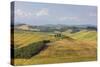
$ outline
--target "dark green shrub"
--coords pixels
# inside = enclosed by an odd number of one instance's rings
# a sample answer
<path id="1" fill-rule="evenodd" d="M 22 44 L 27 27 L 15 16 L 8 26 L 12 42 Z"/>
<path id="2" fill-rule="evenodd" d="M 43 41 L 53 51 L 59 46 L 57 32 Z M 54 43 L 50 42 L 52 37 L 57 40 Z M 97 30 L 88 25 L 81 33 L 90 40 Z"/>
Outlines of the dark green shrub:
<path id="1" fill-rule="evenodd" d="M 13 49 L 11 50 L 14 50 L 14 58 L 30 58 L 38 53 L 44 48 L 48 45 L 45 44 L 51 41 L 47 40 L 42 40 L 44 41 L 35 42 L 37 43 L 32 43 L 27 46 L 21 48 Z"/>

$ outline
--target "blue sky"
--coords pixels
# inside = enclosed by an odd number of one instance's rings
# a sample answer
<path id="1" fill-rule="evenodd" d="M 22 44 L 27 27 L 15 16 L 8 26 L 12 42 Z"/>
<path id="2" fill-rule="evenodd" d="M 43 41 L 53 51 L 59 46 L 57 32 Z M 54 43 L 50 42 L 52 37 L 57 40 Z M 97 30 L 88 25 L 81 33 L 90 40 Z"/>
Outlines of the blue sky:
<path id="1" fill-rule="evenodd" d="M 23 23 L 33 25 L 38 25 L 53 24 L 59 24 L 74 25 L 87 25 L 85 24 L 97 25 L 97 7 L 95 6 L 87 6 L 75 5 L 59 4 L 52 4 L 40 3 L 26 2 L 22 2 L 16 1 L 14 7 L 15 5 L 15 12 L 14 10 L 15 18 L 14 16 L 15 20 L 15 23 Z"/>

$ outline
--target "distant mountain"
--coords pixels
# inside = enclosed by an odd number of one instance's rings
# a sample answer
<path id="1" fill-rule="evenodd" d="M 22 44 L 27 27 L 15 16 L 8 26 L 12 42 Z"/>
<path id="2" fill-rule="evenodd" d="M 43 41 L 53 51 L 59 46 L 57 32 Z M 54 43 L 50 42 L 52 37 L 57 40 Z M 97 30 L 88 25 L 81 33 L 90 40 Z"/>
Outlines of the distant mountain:
<path id="1" fill-rule="evenodd" d="M 14 24 L 14 29 L 20 30 L 24 30 L 35 31 L 47 32 L 51 32 L 58 31 L 63 32 L 68 30 L 72 30 L 72 32 L 77 32 L 81 30 L 97 30 L 96 26 L 90 25 L 71 25 L 57 24 L 56 25 L 50 24 L 43 25 L 37 26 L 35 25 L 31 26 L 33 25 L 23 24 L 16 24 L 15 26 Z"/>
<path id="2" fill-rule="evenodd" d="M 15 26 L 15 29 L 20 29 L 25 30 L 29 30 L 31 28 L 26 24 L 19 24 Z"/>
<path id="3" fill-rule="evenodd" d="M 41 31 L 38 29 L 33 28 L 33 26 L 26 24 L 18 24 L 14 26 L 15 29 L 19 30 L 23 30 L 36 31 Z"/>

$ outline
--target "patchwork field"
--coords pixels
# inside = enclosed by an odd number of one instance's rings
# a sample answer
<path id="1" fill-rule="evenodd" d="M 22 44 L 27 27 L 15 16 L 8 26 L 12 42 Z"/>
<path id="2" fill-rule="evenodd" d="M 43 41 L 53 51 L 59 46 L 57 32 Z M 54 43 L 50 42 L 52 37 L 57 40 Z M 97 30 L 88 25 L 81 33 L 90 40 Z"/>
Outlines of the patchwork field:
<path id="1" fill-rule="evenodd" d="M 56 37 L 54 33 L 46 32 L 40 32 L 24 31 L 15 31 L 14 34 L 14 49 L 13 49 L 15 53 L 13 58 L 11 59 L 13 60 L 15 65 L 22 65 L 39 64 L 46 64 L 55 63 L 70 62 L 74 62 L 78 61 L 76 62 L 83 61 L 95 61 L 97 58 L 96 49 L 97 51 L 97 32 L 95 31 L 82 31 L 74 33 L 70 33 L 70 34 L 69 36 L 67 32 L 63 32 L 62 35 L 63 36 L 58 36 Z"/>

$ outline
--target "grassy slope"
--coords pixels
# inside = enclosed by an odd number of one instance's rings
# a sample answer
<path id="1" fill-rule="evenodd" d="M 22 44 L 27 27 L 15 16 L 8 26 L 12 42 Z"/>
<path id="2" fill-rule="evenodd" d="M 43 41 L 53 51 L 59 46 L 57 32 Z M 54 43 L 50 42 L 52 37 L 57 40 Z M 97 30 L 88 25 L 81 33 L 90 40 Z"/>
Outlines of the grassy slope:
<path id="1" fill-rule="evenodd" d="M 47 36 L 50 35 L 48 33 L 40 32 L 30 32 L 24 31 L 22 32 L 15 32 L 14 35 L 14 45 L 16 45 L 20 48 L 21 47 L 28 46 L 26 45 L 30 44 L 34 42 L 37 42 L 43 40 L 48 40 L 46 39 L 50 40 L 48 39 L 54 40 L 55 38 L 51 36 Z"/>
<path id="2" fill-rule="evenodd" d="M 72 34 L 72 36 L 70 37 L 72 37 L 79 40 L 93 40 L 91 41 L 96 40 L 97 40 L 97 32 L 95 31 L 82 31 L 78 32 L 74 34 Z"/>
<path id="3" fill-rule="evenodd" d="M 72 41 L 67 39 L 64 39 L 50 43 L 49 44 L 48 48 L 42 51 L 38 54 L 37 55 L 32 57 L 29 59 L 15 59 L 15 65 L 21 65 L 34 64 L 53 63 L 69 62 L 79 61 L 83 61 L 96 60 L 96 41 L 94 37 L 95 35 L 96 37 L 96 32 L 94 35 L 94 32 L 86 32 L 82 31 L 78 33 L 72 35 L 74 39 L 75 38 L 79 40 Z M 30 35 L 33 36 L 39 38 L 37 37 L 39 37 L 41 33 L 37 34 L 35 36 L 33 35 Z M 29 37 L 31 37 L 27 35 L 29 35 L 30 34 L 25 34 L 26 36 L 23 36 L 23 38 L 27 36 L 28 38 Z M 30 40 L 26 41 L 29 42 L 35 41 L 34 38 L 32 41 Z M 86 37 L 83 37 L 87 35 L 89 35 L 89 36 L 85 38 Z M 51 39 L 53 38 L 49 37 L 47 38 Z M 91 40 L 88 39 L 90 39 L 93 38 L 91 42 Z M 37 41 L 38 40 L 40 39 L 35 40 Z M 17 36 L 20 38 L 18 35 Z M 24 42 L 26 42 L 25 40 Z M 83 40 L 84 39 L 86 40 Z"/>
<path id="4" fill-rule="evenodd" d="M 16 59 L 15 61 L 16 65 L 19 64 L 17 65 L 21 65 L 26 64 L 24 65 L 29 64 L 41 64 L 45 63 L 43 64 L 48 63 L 56 63 L 67 62 L 82 61 L 96 60 L 96 42 L 95 44 L 93 43 L 80 42 L 78 41 L 72 42 L 65 39 L 63 40 L 62 40 L 50 43 L 52 45 L 48 45 L 50 46 L 46 49 L 40 52 L 38 55 L 34 56 L 31 58 L 27 60 L 28 59 Z"/>

